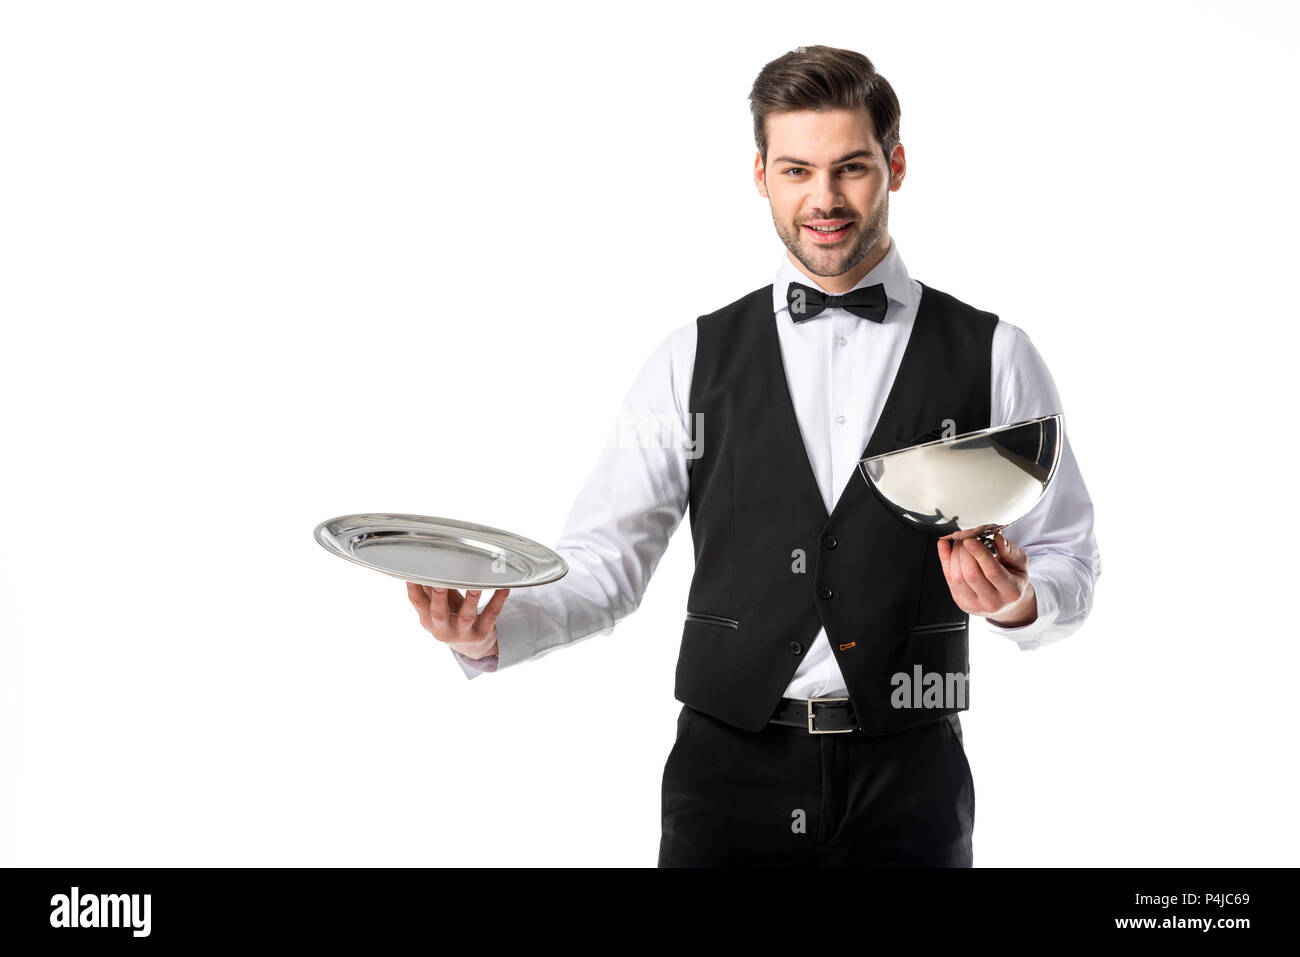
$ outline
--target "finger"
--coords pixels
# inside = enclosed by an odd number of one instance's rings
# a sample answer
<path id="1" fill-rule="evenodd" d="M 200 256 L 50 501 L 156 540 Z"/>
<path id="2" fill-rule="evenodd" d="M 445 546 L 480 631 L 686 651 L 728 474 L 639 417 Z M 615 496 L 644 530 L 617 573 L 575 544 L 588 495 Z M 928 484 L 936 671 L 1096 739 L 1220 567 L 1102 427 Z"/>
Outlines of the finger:
<path id="1" fill-rule="evenodd" d="M 995 543 L 998 549 L 998 553 L 1004 564 L 1018 572 L 1027 572 L 1028 558 L 1024 549 L 1008 540 L 1000 532 L 995 535 Z"/>
<path id="2" fill-rule="evenodd" d="M 971 550 L 973 556 L 980 567 L 981 572 L 1003 604 L 1014 602 L 1021 597 L 1021 589 L 1006 567 L 984 547 L 980 546 Z"/>
<path id="3" fill-rule="evenodd" d="M 479 615 L 474 627 L 475 634 L 485 638 L 490 635 L 497 619 L 503 607 L 510 590 L 506 588 L 495 590 L 492 598 Z"/>
<path id="4" fill-rule="evenodd" d="M 445 587 L 444 591 L 446 599 L 447 613 L 443 631 L 439 636 L 441 640 L 456 642 L 463 641 L 464 637 L 462 623 L 459 617 L 459 612 L 464 604 L 464 597 L 458 589 Z"/>
<path id="5" fill-rule="evenodd" d="M 961 548 L 962 575 L 967 585 L 976 596 L 983 613 L 989 613 L 1001 607 L 1003 603 L 998 597 L 996 591 L 985 576 L 973 549 L 987 550 L 982 544 L 970 538 Z"/>
<path id="6" fill-rule="evenodd" d="M 949 585 L 953 600 L 961 610 L 970 613 L 980 613 L 981 609 L 978 596 L 973 592 L 963 579 Z"/>
<path id="7" fill-rule="evenodd" d="M 962 582 L 959 563 L 954 560 L 954 553 L 955 543 L 949 539 L 940 539 L 938 543 L 938 553 L 942 564 L 945 577 L 950 586 Z"/>
<path id="8" fill-rule="evenodd" d="M 944 562 L 944 574 L 954 601 L 963 611 L 970 612 L 978 609 L 978 599 L 967 584 L 961 569 L 961 553 L 963 549 L 957 540 L 941 539 L 939 543 L 941 558 Z"/>
<path id="9" fill-rule="evenodd" d="M 478 613 L 478 603 L 482 589 L 471 589 L 466 592 L 455 615 L 461 628 L 466 629 L 472 625 Z"/>
<path id="10" fill-rule="evenodd" d="M 430 597 L 429 612 L 432 625 L 431 630 L 435 637 L 441 637 L 450 633 L 448 599 L 447 588 L 436 586 L 429 586 Z"/>
<path id="11" fill-rule="evenodd" d="M 421 626 L 427 630 L 431 628 L 431 621 L 429 617 L 429 602 L 428 597 L 423 587 L 416 583 L 406 582 L 408 597 L 417 612 Z"/>

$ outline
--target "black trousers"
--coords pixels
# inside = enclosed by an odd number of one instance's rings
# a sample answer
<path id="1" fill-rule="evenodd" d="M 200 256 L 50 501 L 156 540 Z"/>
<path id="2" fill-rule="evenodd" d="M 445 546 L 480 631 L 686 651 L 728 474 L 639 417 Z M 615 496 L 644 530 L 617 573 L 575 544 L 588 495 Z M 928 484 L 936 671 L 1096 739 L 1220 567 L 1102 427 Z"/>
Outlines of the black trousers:
<path id="1" fill-rule="evenodd" d="M 860 732 L 811 735 L 796 728 L 747 732 L 683 705 L 676 739 L 664 768 L 662 788 L 662 831 L 658 866 L 845 867 L 971 867 L 973 863 L 974 787 L 957 714 L 883 736 L 869 737 Z"/>

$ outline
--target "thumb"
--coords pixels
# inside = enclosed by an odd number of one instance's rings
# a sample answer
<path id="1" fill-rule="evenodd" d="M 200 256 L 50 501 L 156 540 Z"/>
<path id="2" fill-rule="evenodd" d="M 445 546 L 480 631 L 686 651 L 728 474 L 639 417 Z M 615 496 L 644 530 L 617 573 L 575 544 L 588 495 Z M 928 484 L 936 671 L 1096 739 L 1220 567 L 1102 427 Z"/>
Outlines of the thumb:
<path id="1" fill-rule="evenodd" d="M 1002 533 L 998 531 L 995 535 L 995 545 L 997 546 L 999 558 L 1007 567 L 1023 572 L 1027 572 L 1027 554 L 1024 549 L 1006 539 Z"/>

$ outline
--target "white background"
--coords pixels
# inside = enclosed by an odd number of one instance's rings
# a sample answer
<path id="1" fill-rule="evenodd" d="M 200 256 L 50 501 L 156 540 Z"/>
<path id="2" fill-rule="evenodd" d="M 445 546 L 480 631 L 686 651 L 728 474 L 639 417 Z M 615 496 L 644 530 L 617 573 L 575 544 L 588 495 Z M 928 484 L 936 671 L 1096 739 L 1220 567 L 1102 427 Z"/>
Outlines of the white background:
<path id="1" fill-rule="evenodd" d="M 574 5 L 222 2 L 5 4 L 0 11 L 0 283 L 5 529 L 0 569 L 0 863 L 19 865 L 655 865 L 662 766 L 675 734 L 674 668 L 693 553 L 684 519 L 638 611 L 608 634 L 472 682 L 418 624 L 401 582 L 330 557 L 311 538 L 317 521 L 353 511 L 405 511 L 472 519 L 553 544 L 638 368 L 667 331 L 771 281 L 783 250 L 751 179 L 754 147 L 746 94 L 762 65 L 801 43 L 850 47 L 870 56 L 901 97 L 908 178 L 892 199 L 891 231 L 913 276 L 1025 328 L 1053 370 L 1096 514 L 1103 569 L 1091 618 L 1077 635 L 1033 653 L 974 627 L 972 708 L 962 716 L 976 787 L 975 865 L 1295 865 L 1296 546 L 1287 541 L 1294 507 L 1296 175 L 1290 16 L 1285 4 L 736 4 Z"/>

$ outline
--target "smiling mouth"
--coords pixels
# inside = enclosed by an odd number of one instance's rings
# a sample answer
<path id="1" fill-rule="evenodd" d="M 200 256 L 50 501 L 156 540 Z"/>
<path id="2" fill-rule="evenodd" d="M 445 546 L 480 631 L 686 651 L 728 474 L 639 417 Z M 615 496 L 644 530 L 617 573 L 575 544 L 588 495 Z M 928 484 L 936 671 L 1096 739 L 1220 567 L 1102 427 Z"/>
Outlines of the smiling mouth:
<path id="1" fill-rule="evenodd" d="M 824 221 L 814 225 L 806 223 L 801 224 L 801 229 L 817 243 L 822 244 L 834 243 L 845 237 L 854 225 L 854 221 Z"/>

